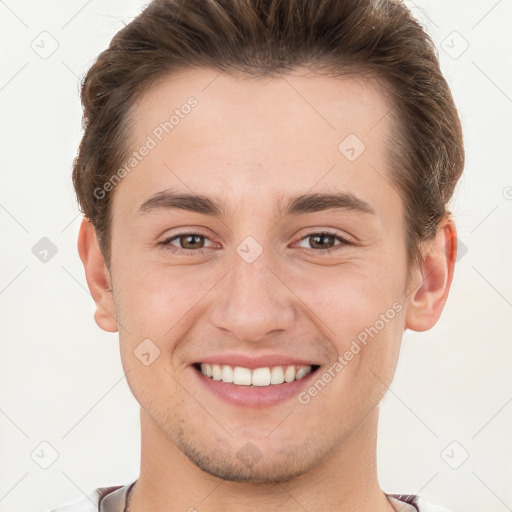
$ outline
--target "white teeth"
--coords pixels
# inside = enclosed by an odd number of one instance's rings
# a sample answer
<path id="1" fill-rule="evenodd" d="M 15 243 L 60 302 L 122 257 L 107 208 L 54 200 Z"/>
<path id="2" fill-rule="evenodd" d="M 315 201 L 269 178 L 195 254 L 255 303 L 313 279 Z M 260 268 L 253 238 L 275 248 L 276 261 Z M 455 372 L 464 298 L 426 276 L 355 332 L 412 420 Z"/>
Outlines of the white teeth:
<path id="1" fill-rule="evenodd" d="M 235 367 L 234 370 L 234 374 L 233 383 L 239 385 L 251 385 L 251 372 L 249 369 L 241 367 Z"/>
<path id="2" fill-rule="evenodd" d="M 313 371 L 311 366 L 295 366 L 291 365 L 287 366 L 266 367 L 258 368 L 252 370 L 242 367 L 233 367 L 225 365 L 202 363 L 200 367 L 202 374 L 215 380 L 245 386 L 266 386 L 292 382 L 303 378 Z"/>
<path id="3" fill-rule="evenodd" d="M 221 380 L 228 383 L 232 383 L 234 379 L 234 372 L 232 367 L 228 365 L 223 365 L 222 370 L 222 378 Z"/>
<path id="4" fill-rule="evenodd" d="M 303 378 L 311 372 L 312 370 L 311 366 L 307 367 L 303 367 L 299 369 L 296 373 L 295 379 L 298 380 L 302 379 Z"/>
<path id="5" fill-rule="evenodd" d="M 293 366 L 288 366 L 286 369 L 285 373 L 284 371 L 284 378 L 285 382 L 292 382 L 294 379 L 295 381 L 295 372 L 296 374 L 295 367 Z"/>
<path id="6" fill-rule="evenodd" d="M 220 366 L 216 364 L 213 364 L 212 367 L 212 375 L 213 379 L 218 381 L 221 380 L 222 370 Z"/>
<path id="7" fill-rule="evenodd" d="M 270 385 L 271 381 L 271 376 L 269 368 L 258 368 L 253 370 L 252 377 L 252 385 L 257 386 L 266 386 Z"/>
<path id="8" fill-rule="evenodd" d="M 284 381 L 284 373 L 282 367 L 278 366 L 277 367 L 273 367 L 271 373 L 271 384 L 275 385 L 276 384 L 282 384 Z"/>

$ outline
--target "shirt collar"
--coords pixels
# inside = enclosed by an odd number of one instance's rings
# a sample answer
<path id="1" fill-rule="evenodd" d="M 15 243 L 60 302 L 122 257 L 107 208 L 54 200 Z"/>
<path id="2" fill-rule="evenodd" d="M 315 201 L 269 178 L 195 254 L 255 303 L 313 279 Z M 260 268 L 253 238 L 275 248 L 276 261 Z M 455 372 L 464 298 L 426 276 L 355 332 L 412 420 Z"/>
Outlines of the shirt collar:
<path id="1" fill-rule="evenodd" d="M 136 482 L 132 482 L 132 483 L 125 485 L 99 499 L 98 512 L 124 512 L 126 507 L 126 500 L 129 492 L 131 488 Z"/>

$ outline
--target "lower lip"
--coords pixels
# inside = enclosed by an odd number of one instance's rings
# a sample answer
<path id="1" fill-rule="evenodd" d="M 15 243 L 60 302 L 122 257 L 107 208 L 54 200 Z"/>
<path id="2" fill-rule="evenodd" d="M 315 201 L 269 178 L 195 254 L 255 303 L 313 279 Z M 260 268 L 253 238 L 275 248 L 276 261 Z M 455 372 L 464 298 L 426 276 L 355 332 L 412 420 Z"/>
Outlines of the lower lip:
<path id="1" fill-rule="evenodd" d="M 308 385 L 310 381 L 317 372 L 318 368 L 301 379 L 292 382 L 266 386 L 242 386 L 215 380 L 202 374 L 197 368 L 191 366 L 192 371 L 194 372 L 201 383 L 211 392 L 222 399 L 234 405 L 252 408 L 263 408 L 272 406 L 283 402 L 299 394 L 302 389 Z"/>

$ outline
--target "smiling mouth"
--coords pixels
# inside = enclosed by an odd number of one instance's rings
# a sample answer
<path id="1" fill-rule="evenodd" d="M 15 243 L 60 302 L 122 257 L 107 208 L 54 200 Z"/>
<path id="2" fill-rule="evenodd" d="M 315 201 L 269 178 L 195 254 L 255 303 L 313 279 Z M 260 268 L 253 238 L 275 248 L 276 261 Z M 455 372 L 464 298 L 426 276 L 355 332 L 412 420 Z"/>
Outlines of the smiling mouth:
<path id="1" fill-rule="evenodd" d="M 318 370 L 319 365 L 287 365 L 257 368 L 251 369 L 239 366 L 235 366 L 220 364 L 198 363 L 192 365 L 197 371 L 201 372 L 204 376 L 213 380 L 220 381 L 233 384 L 237 386 L 256 387 L 274 386 L 292 382 L 302 379 L 308 375 Z"/>

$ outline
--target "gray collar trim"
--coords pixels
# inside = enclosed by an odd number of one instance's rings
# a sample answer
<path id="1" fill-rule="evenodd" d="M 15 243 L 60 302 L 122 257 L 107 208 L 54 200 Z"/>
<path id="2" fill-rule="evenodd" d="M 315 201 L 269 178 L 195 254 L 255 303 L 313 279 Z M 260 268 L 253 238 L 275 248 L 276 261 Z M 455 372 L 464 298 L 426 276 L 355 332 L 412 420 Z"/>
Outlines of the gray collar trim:
<path id="1" fill-rule="evenodd" d="M 134 482 L 120 487 L 116 490 L 100 498 L 98 506 L 98 512 L 124 512 L 126 507 L 126 500 L 128 493 L 133 485 L 135 484 L 135 480 Z"/>

